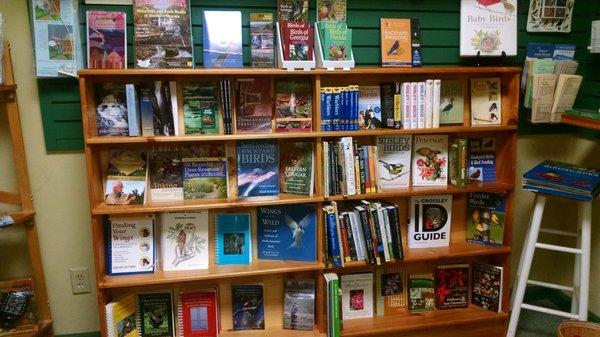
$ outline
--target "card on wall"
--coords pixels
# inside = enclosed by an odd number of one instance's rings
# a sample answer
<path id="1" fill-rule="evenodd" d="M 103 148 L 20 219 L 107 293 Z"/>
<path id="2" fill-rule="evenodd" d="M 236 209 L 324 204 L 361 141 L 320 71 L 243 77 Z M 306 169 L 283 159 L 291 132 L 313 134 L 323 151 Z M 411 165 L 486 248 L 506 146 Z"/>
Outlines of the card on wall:
<path id="1" fill-rule="evenodd" d="M 572 20 L 574 4 L 575 0 L 530 0 L 528 15 L 527 28 L 527 32 L 548 32 L 567 33 L 571 32 L 571 20 Z"/>

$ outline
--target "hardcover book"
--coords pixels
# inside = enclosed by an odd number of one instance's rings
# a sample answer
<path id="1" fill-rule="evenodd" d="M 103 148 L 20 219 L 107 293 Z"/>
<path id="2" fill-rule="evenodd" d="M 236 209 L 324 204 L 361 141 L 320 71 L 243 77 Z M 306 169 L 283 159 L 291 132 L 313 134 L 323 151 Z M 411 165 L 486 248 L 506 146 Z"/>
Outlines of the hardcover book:
<path id="1" fill-rule="evenodd" d="M 312 131 L 312 85 L 310 80 L 306 79 L 277 79 L 275 86 L 275 94 L 276 114 L 275 119 L 277 132 L 287 132 Z"/>
<path id="2" fill-rule="evenodd" d="M 106 264 L 107 274 L 114 275 L 141 273 L 154 273 L 155 249 L 154 218 L 152 214 L 132 217 L 110 217 L 105 225 L 106 257 Z"/>
<path id="3" fill-rule="evenodd" d="M 471 138 L 469 141 L 469 160 L 468 175 L 470 181 L 481 181 L 485 182 L 490 181 L 496 181 L 496 159 L 495 146 L 496 138 Z"/>
<path id="4" fill-rule="evenodd" d="M 436 309 L 464 308 L 468 307 L 468 294 L 469 272 L 469 264 L 453 264 L 449 265 L 441 265 L 436 267 L 435 274 L 435 282 L 436 304 Z"/>
<path id="5" fill-rule="evenodd" d="M 203 13 L 203 48 L 204 68 L 211 68 L 216 67 L 223 68 L 243 68 L 242 34 L 242 16 L 240 11 L 205 11 Z"/>
<path id="6" fill-rule="evenodd" d="M 501 266 L 497 266 L 475 262 L 473 263 L 472 284 L 472 303 L 479 306 L 494 312 L 501 312 L 502 308 L 502 287 L 503 269 Z"/>
<path id="7" fill-rule="evenodd" d="M 267 199 L 271 199 L 276 198 L 279 194 L 279 179 L 278 175 L 279 169 L 279 153 L 277 141 L 238 141 L 237 146 L 237 173 L 238 197 L 242 198 Z"/>
<path id="8" fill-rule="evenodd" d="M 280 27 L 283 46 L 282 47 L 284 60 L 296 60 L 298 61 L 313 60 L 314 55 L 313 51 L 314 43 L 314 30 L 307 21 L 296 21 L 292 22 L 288 21 L 280 22 Z"/>
<path id="9" fill-rule="evenodd" d="M 177 115 L 176 102 L 176 91 L 171 89 L 171 85 L 169 81 L 154 81 L 140 84 L 139 88 L 140 92 L 140 111 L 142 119 L 142 131 L 144 136 L 163 135 L 175 135 L 176 126 L 175 117 Z"/>
<path id="10" fill-rule="evenodd" d="M 452 205 L 452 195 L 436 195 L 434 196 L 416 196 L 410 198 L 410 222 L 408 226 L 409 231 L 408 236 L 408 244 L 409 248 L 420 248 L 443 247 L 449 246 L 450 236 Z"/>
<path id="11" fill-rule="evenodd" d="M 207 134 L 215 134 L 220 133 L 220 114 L 219 93 L 214 83 L 206 83 L 184 82 L 182 86 L 182 94 L 184 114 L 184 135 Z"/>
<path id="12" fill-rule="evenodd" d="M 94 85 L 94 93 L 96 104 L 96 123 L 98 131 L 98 136 L 129 136 L 128 111 L 125 89 L 125 85 L 110 82 L 98 83 Z"/>
<path id="13" fill-rule="evenodd" d="M 481 243 L 491 245 L 499 246 L 503 245 L 506 205 L 506 194 L 494 193 L 479 192 L 479 193 L 469 193 L 467 216 L 467 242 L 476 243 Z"/>
<path id="14" fill-rule="evenodd" d="M 314 187 L 314 147 L 313 143 L 296 142 L 292 143 L 282 143 L 280 154 L 279 178 L 281 192 L 286 193 L 308 195 L 313 195 Z"/>
<path id="15" fill-rule="evenodd" d="M 272 79 L 265 77 L 259 77 L 252 79 L 237 79 L 238 108 L 236 116 L 236 133 L 272 133 L 273 99 Z"/>
<path id="16" fill-rule="evenodd" d="M 216 215 L 215 226 L 215 238 L 216 242 L 215 247 L 216 254 L 215 261 L 217 265 L 238 264 L 249 264 L 252 260 L 251 220 L 249 213 L 231 214 L 224 213 Z"/>
<path id="17" fill-rule="evenodd" d="M 405 66 L 409 67 L 412 66 L 411 24 L 411 19 L 384 18 L 380 18 L 381 50 L 381 58 L 382 66 L 388 66 L 392 67 Z"/>
<path id="18" fill-rule="evenodd" d="M 379 173 L 379 179 L 382 190 L 387 191 L 396 189 L 409 187 L 410 183 L 411 153 L 412 135 L 404 135 L 402 136 L 381 136 L 377 137 L 377 145 Z"/>
<path id="19" fill-rule="evenodd" d="M 316 261 L 316 212 L 314 204 L 300 204 L 296 205 L 257 207 L 257 229 L 258 259 L 279 260 L 306 261 L 311 262 Z"/>
<path id="20" fill-rule="evenodd" d="M 245 285 L 232 285 L 232 302 L 233 324 L 233 330 L 237 331 L 242 330 L 265 330 L 265 316 L 263 300 L 263 284 L 247 284 Z"/>
<path id="21" fill-rule="evenodd" d="M 309 1 L 307 0 L 278 0 L 277 5 L 278 21 L 303 21 L 307 22 L 309 21 L 308 17 Z"/>
<path id="22" fill-rule="evenodd" d="M 175 337 L 175 332 L 173 316 L 172 295 L 171 291 L 162 291 L 164 292 L 143 293 L 137 295 L 138 302 L 137 307 L 137 320 L 139 325 L 140 337 Z"/>
<path id="23" fill-rule="evenodd" d="M 136 294 L 132 293 L 129 293 L 116 298 L 105 306 L 106 321 L 107 327 L 107 333 L 109 336 L 128 337 L 135 337 L 139 336 L 138 325 L 136 321 L 136 313 L 137 303 Z"/>
<path id="24" fill-rule="evenodd" d="M 414 142 L 413 146 L 412 165 L 411 169 L 412 173 L 412 186 L 446 186 L 448 178 L 448 135 L 415 135 L 413 138 Z"/>
<path id="25" fill-rule="evenodd" d="M 546 193 L 553 194 L 586 201 L 591 201 L 597 197 L 600 192 L 600 170 L 596 169 L 590 169 L 576 166 L 571 164 L 553 161 L 544 161 L 534 167 L 523 175 L 523 180 L 524 188 L 535 191 L 542 191 Z"/>
<path id="26" fill-rule="evenodd" d="M 434 286 L 434 279 L 432 274 L 421 274 L 417 275 L 410 275 L 408 279 L 409 296 L 408 305 L 408 310 L 411 312 L 417 312 L 432 311 L 434 308 L 435 297 Z"/>
<path id="27" fill-rule="evenodd" d="M 461 0 L 460 21 L 460 56 L 501 56 L 503 51 L 507 56 L 513 56 L 517 55 L 517 0 L 492 1 L 486 0 Z"/>
<path id="28" fill-rule="evenodd" d="M 162 270 L 166 271 L 175 270 L 191 270 L 208 269 L 209 259 L 209 238 L 208 230 L 209 222 L 208 211 L 193 212 L 166 212 L 160 214 L 161 232 L 161 258 Z"/>
<path id="29" fill-rule="evenodd" d="M 345 0 L 317 0 L 316 8 L 317 14 L 316 22 L 323 21 L 346 21 L 347 4 Z"/>
<path id="30" fill-rule="evenodd" d="M 149 172 L 150 180 L 150 200 L 153 202 L 184 200 L 181 154 L 178 148 L 172 147 L 157 147 L 150 150 Z"/>
<path id="31" fill-rule="evenodd" d="M 126 13 L 122 12 L 94 11 L 86 11 L 87 21 L 87 66 L 91 69 L 123 69 L 127 68 L 127 56 Z"/>
<path id="32" fill-rule="evenodd" d="M 360 129 L 377 129 L 382 127 L 381 104 L 380 90 L 379 86 L 359 86 L 359 98 L 358 102 L 359 112 L 358 123 Z"/>
<path id="33" fill-rule="evenodd" d="M 177 319 L 178 331 L 181 336 L 192 337 L 218 337 L 218 305 L 217 301 L 218 295 L 216 288 L 198 289 L 184 289 L 179 290 L 177 304 Z"/>
<path id="34" fill-rule="evenodd" d="M 344 320 L 349 319 L 373 317 L 373 273 L 363 273 L 361 274 L 345 274 L 341 276 L 342 304 L 341 303 L 342 316 Z"/>
<path id="35" fill-rule="evenodd" d="M 441 81 L 441 99 L 439 109 L 439 124 L 462 124 L 464 116 L 464 101 L 465 93 L 464 82 L 457 80 L 451 80 L 445 79 Z"/>
<path id="36" fill-rule="evenodd" d="M 133 0 L 134 25 L 135 63 L 137 68 L 193 68 L 193 47 L 191 33 L 190 8 L 188 0 Z"/>
<path id="37" fill-rule="evenodd" d="M 401 267 L 387 267 L 376 269 L 376 316 L 384 316 L 398 314 L 404 311 L 406 307 L 406 294 L 404 288 L 404 274 Z"/>
<path id="38" fill-rule="evenodd" d="M 145 150 L 140 151 L 134 150 L 110 150 L 109 155 L 105 192 L 105 205 L 112 205 L 144 204 L 145 200 L 145 191 L 147 183 L 147 154 Z"/>
<path id="39" fill-rule="evenodd" d="M 283 318 L 283 328 L 289 330 L 302 330 L 311 331 L 314 329 L 315 291 L 315 280 L 301 280 L 291 279 L 285 281 L 284 309 Z"/>
<path id="40" fill-rule="evenodd" d="M 501 122 L 502 114 L 501 97 L 501 87 L 500 78 L 471 78 L 471 125 L 499 125 Z"/>
<path id="41" fill-rule="evenodd" d="M 275 56 L 274 55 L 274 40 L 273 17 L 273 13 L 250 13 L 250 35 L 251 63 L 252 67 L 263 68 L 270 68 L 274 67 Z"/>

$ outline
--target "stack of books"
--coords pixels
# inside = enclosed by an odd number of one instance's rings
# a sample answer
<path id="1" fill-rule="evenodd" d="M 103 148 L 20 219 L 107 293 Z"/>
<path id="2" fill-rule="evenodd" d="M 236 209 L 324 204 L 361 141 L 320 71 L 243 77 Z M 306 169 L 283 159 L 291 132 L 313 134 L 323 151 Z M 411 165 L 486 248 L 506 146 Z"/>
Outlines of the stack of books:
<path id="1" fill-rule="evenodd" d="M 565 163 L 552 161 L 544 161 L 527 172 L 523 176 L 523 189 L 546 194 L 561 196 L 583 201 L 591 201 L 597 197 L 600 192 L 600 170 L 584 168 Z"/>

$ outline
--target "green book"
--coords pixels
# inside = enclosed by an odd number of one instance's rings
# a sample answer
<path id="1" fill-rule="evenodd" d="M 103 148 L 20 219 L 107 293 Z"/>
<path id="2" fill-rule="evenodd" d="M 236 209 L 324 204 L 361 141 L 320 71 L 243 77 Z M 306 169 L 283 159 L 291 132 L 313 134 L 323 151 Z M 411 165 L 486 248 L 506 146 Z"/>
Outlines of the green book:
<path id="1" fill-rule="evenodd" d="M 462 124 L 464 115 L 464 97 L 465 89 L 463 81 L 455 80 L 447 80 L 445 79 L 441 81 L 440 105 L 439 109 L 440 113 L 439 122 L 441 124 Z"/>
<path id="2" fill-rule="evenodd" d="M 334 61 L 338 60 L 347 60 L 351 59 L 352 51 L 352 30 L 347 28 L 346 22 L 321 22 L 319 25 L 319 30 L 321 38 L 322 51 L 325 59 Z"/>
<path id="3" fill-rule="evenodd" d="M 432 274 L 422 274 L 420 275 L 410 275 L 408 280 L 409 294 L 409 303 L 408 307 L 410 312 L 416 312 L 433 311 L 435 299 L 434 288 L 434 279 Z"/>
<path id="4" fill-rule="evenodd" d="M 175 335 L 173 320 L 172 295 L 171 292 L 158 292 L 154 293 L 150 293 L 138 294 L 137 319 L 139 325 L 138 329 L 141 337 L 171 337 Z"/>
<path id="5" fill-rule="evenodd" d="M 466 188 L 468 180 L 468 140 L 465 138 L 460 138 L 453 141 L 449 148 L 449 169 L 450 183 L 455 186 L 459 188 Z"/>
<path id="6" fill-rule="evenodd" d="M 532 102 L 533 76 L 537 74 L 553 74 L 555 67 L 555 62 L 551 59 L 531 59 L 531 64 L 527 78 L 526 90 L 523 105 L 526 108 L 531 108 Z"/>
<path id="7" fill-rule="evenodd" d="M 184 127 L 186 135 L 201 134 L 214 134 L 219 133 L 218 108 L 218 95 L 214 83 L 196 83 L 188 82 L 183 84 L 182 89 L 184 116 Z"/>
<path id="8" fill-rule="evenodd" d="M 332 284 L 333 304 L 333 321 L 339 324 L 334 324 L 333 333 L 333 337 L 340 337 L 340 325 L 342 324 L 341 317 L 341 310 L 340 305 L 341 291 L 339 282 L 339 278 L 334 278 L 331 283 Z"/>
<path id="9" fill-rule="evenodd" d="M 306 195 L 313 195 L 314 179 L 313 171 L 314 165 L 314 152 L 312 143 L 285 143 L 281 145 L 280 160 L 280 187 L 282 193 L 288 193 Z"/>

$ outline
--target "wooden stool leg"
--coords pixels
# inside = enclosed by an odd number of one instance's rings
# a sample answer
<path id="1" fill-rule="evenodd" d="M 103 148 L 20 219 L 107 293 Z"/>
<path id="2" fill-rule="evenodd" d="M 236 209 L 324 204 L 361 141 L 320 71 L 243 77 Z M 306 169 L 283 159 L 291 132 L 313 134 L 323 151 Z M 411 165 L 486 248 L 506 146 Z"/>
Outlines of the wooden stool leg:
<path id="1" fill-rule="evenodd" d="M 573 287 L 571 307 L 571 314 L 578 314 L 579 303 L 580 293 L 580 284 L 581 262 L 581 254 L 575 254 L 574 266 L 573 283 Z M 582 213 L 583 209 L 578 204 L 577 217 L 577 231 L 576 248 L 581 250 L 581 242 L 582 234 L 581 230 L 582 218 L 583 217 Z"/>
<path id="2" fill-rule="evenodd" d="M 578 202 L 578 211 L 579 215 L 578 220 L 578 226 L 581 226 L 581 254 L 579 288 L 579 307 L 578 312 L 580 321 L 587 321 L 588 313 L 589 285 L 590 262 L 591 240 L 591 230 L 592 208 L 591 202 Z"/>
<path id="3" fill-rule="evenodd" d="M 519 276 L 513 300 L 512 310 L 506 337 L 514 337 L 517 329 L 521 308 L 530 271 L 533 257 L 541 223 L 544 209 L 546 201 L 546 197 L 537 193 L 534 202 L 534 206 L 533 215 L 531 219 L 529 234 L 523 248 L 522 264 L 520 270 L 518 272 Z"/>

